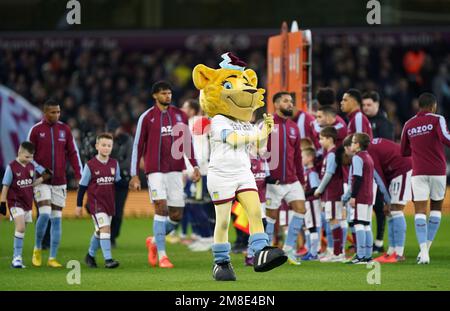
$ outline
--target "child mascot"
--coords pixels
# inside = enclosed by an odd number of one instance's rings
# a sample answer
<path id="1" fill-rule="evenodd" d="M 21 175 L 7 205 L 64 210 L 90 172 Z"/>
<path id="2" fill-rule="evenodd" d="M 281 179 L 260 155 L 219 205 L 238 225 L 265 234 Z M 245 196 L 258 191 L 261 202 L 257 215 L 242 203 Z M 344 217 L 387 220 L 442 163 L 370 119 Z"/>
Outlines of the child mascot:
<path id="1" fill-rule="evenodd" d="M 245 69 L 246 64 L 231 53 L 222 54 L 223 60 L 220 64 L 221 69 L 213 69 L 201 64 L 197 65 L 193 71 L 193 81 L 195 86 L 200 92 L 200 103 L 202 108 L 211 119 L 210 141 L 211 151 L 207 177 L 207 187 L 215 206 L 216 220 L 212 250 L 214 258 L 213 273 L 213 278 L 218 281 L 235 281 L 236 277 L 230 261 L 230 252 L 231 248 L 228 238 L 228 229 L 230 221 L 230 214 L 233 201 L 238 200 L 247 213 L 250 229 L 249 248 L 254 254 L 254 271 L 259 272 L 268 271 L 286 262 L 287 258 L 284 252 L 280 249 L 269 246 L 269 240 L 267 235 L 264 231 L 258 194 L 254 176 L 251 171 L 249 149 L 255 147 L 260 150 L 266 147 L 267 139 L 273 128 L 274 123 L 272 115 L 264 115 L 264 121 L 261 131 L 250 123 L 253 113 L 258 108 L 264 106 L 263 97 L 265 90 L 257 87 L 257 75 L 252 69 Z"/>

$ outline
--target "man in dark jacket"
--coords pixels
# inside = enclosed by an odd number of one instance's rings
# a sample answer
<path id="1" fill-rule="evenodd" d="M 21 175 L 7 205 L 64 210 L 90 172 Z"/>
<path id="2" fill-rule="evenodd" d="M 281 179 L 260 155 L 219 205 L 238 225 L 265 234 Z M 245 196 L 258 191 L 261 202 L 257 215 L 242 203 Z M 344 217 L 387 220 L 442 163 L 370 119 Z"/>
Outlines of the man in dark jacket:
<path id="1" fill-rule="evenodd" d="M 380 97 L 378 93 L 374 91 L 364 92 L 363 97 L 363 107 L 362 105 L 363 112 L 367 117 L 371 125 L 374 138 L 386 138 L 393 141 L 395 140 L 394 135 L 394 126 L 386 117 L 386 113 L 380 110 Z M 377 221 L 377 232 L 374 244 L 374 253 L 380 252 L 384 252 L 383 241 L 384 231 L 386 219 L 383 210 L 383 197 L 380 191 L 377 191 L 376 200 L 374 207 Z"/>

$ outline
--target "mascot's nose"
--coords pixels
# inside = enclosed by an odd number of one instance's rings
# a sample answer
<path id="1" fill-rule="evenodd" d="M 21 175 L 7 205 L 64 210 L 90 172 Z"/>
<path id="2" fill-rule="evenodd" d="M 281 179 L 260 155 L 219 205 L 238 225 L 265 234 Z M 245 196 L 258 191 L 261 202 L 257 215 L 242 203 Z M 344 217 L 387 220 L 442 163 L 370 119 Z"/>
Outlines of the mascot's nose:
<path id="1" fill-rule="evenodd" d="M 250 93 L 251 94 L 253 94 L 258 91 L 254 89 L 246 89 L 243 91 Z"/>

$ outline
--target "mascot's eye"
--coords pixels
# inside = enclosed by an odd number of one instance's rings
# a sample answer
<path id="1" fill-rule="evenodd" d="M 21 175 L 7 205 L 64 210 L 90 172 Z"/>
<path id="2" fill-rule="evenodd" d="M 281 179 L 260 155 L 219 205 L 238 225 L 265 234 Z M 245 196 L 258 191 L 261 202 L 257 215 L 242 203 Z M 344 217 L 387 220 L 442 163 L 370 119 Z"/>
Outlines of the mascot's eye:
<path id="1" fill-rule="evenodd" d="M 231 82 L 226 81 L 226 82 L 223 83 L 223 87 L 226 89 L 232 89 L 233 87 Z"/>

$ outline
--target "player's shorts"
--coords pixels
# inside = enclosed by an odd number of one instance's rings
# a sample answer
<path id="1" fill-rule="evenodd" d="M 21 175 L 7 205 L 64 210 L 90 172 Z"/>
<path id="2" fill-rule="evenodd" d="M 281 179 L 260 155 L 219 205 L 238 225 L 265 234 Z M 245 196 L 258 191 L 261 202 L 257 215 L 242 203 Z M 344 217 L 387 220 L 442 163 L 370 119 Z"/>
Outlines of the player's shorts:
<path id="1" fill-rule="evenodd" d="M 151 173 L 147 175 L 147 180 L 149 193 L 151 201 L 160 200 L 166 200 L 168 206 L 173 207 L 184 207 L 185 203 L 184 198 L 184 189 L 182 172 L 176 172 L 162 173 L 158 172 L 156 173 Z"/>
<path id="2" fill-rule="evenodd" d="M 439 201 L 444 199 L 446 190 L 446 175 L 439 176 L 429 175 L 415 175 L 417 176 L 412 176 L 411 180 L 413 201 L 426 201 L 430 198 L 434 201 Z"/>
<path id="3" fill-rule="evenodd" d="M 306 201 L 305 204 L 306 211 L 305 216 L 305 225 L 307 229 L 309 229 L 322 226 L 321 225 L 321 209 L 320 200 L 316 200 L 312 201 Z"/>
<path id="4" fill-rule="evenodd" d="M 233 201 L 238 193 L 248 191 L 257 191 L 257 187 L 253 173 L 249 170 L 238 175 L 231 176 L 227 176 L 219 175 L 208 171 L 207 180 L 207 185 L 208 191 L 214 204 L 222 204 L 228 202 Z"/>
<path id="5" fill-rule="evenodd" d="M 352 218 L 356 221 L 360 221 L 371 222 L 372 214 L 372 209 L 373 205 L 356 203 L 356 208 L 353 209 L 354 214 L 354 218 Z"/>
<path id="6" fill-rule="evenodd" d="M 343 203 L 340 201 L 326 201 L 324 210 L 325 212 L 325 217 L 327 221 L 332 220 L 330 219 L 343 220 L 344 218 L 344 210 Z"/>
<path id="7" fill-rule="evenodd" d="M 112 216 L 107 215 L 106 213 L 101 212 L 99 213 L 93 214 L 92 216 L 93 222 L 94 220 L 95 231 L 99 231 L 100 228 L 111 225 Z"/>
<path id="8" fill-rule="evenodd" d="M 389 186 L 389 191 L 391 199 L 391 204 L 406 205 L 407 201 L 410 201 L 412 197 L 411 188 L 411 180 L 412 170 L 407 172 L 392 179 Z"/>
<path id="9" fill-rule="evenodd" d="M 283 199 L 285 200 L 288 205 L 290 202 L 300 200 L 305 200 L 305 195 L 304 190 L 299 181 L 296 182 L 288 184 L 278 184 L 280 185 L 272 184 L 267 184 L 266 197 L 266 209 L 270 209 L 274 210 L 279 208 Z"/>
<path id="10" fill-rule="evenodd" d="M 13 207 L 9 209 L 10 213 L 10 220 L 13 221 L 15 217 L 24 216 L 25 222 L 28 223 L 32 223 L 32 210 L 26 211 L 22 208 L 18 207 Z"/>
<path id="11" fill-rule="evenodd" d="M 66 192 L 67 185 L 55 185 L 41 184 L 34 187 L 34 197 L 37 202 L 46 201 L 46 200 L 51 201 L 51 204 L 60 207 L 64 208 L 66 204 L 67 190 Z"/>

